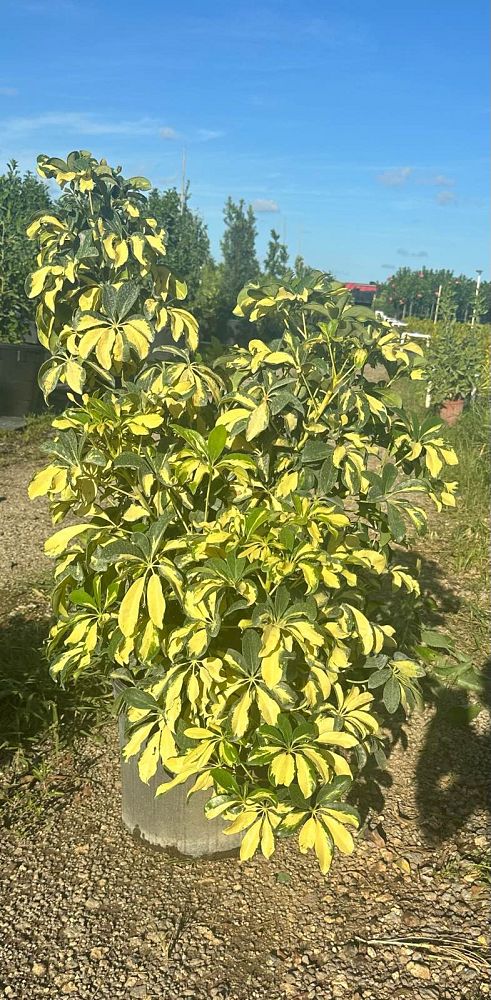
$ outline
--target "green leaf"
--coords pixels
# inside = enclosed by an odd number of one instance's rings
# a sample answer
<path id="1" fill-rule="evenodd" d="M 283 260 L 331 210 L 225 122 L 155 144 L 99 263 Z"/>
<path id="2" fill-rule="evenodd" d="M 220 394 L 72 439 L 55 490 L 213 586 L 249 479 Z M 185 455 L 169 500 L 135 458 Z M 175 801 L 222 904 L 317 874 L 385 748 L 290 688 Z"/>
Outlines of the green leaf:
<path id="1" fill-rule="evenodd" d="M 421 634 L 421 639 L 423 643 L 432 648 L 441 649 L 445 649 L 451 651 L 454 647 L 454 643 L 450 636 L 432 630 L 422 629 Z"/>
<path id="2" fill-rule="evenodd" d="M 127 315 L 138 298 L 141 290 L 136 281 L 127 281 L 118 289 L 115 304 L 115 311 L 118 321 L 123 320 Z"/>
<path id="3" fill-rule="evenodd" d="M 373 689 L 379 686 L 384 683 L 390 677 L 392 672 L 390 667 L 384 667 L 377 670 L 369 676 L 368 681 L 368 688 Z"/>
<path id="4" fill-rule="evenodd" d="M 399 706 L 401 696 L 399 683 L 396 677 L 392 675 L 385 684 L 383 691 L 383 701 L 386 708 L 389 713 L 392 714 L 396 711 Z"/>
<path id="5" fill-rule="evenodd" d="M 208 438 L 207 446 L 209 458 L 213 464 L 219 459 L 225 447 L 227 439 L 227 431 L 225 427 L 221 425 L 218 425 L 212 430 Z"/>
<path id="6" fill-rule="evenodd" d="M 329 458 L 332 458 L 333 448 L 321 441 L 313 440 L 309 440 L 301 451 L 301 461 L 305 464 L 322 462 Z"/>
<path id="7" fill-rule="evenodd" d="M 406 534 L 406 527 L 404 519 L 397 508 L 393 503 L 387 503 L 387 518 L 388 526 L 395 541 L 399 542 L 403 540 Z"/>
<path id="8" fill-rule="evenodd" d="M 53 359 L 49 359 L 41 365 L 38 375 L 38 382 L 45 398 L 45 400 L 56 387 L 64 369 L 63 363 L 58 363 Z"/>
<path id="9" fill-rule="evenodd" d="M 151 711 L 159 710 L 158 704 L 151 694 L 135 687 L 128 688 L 125 688 L 121 695 L 124 702 L 131 707 L 138 709 L 153 710 Z"/>
<path id="10" fill-rule="evenodd" d="M 286 871 L 280 871 L 276 873 L 276 879 L 277 883 L 281 884 L 290 885 L 292 880 L 291 879 L 291 875 Z"/>
<path id="11" fill-rule="evenodd" d="M 216 784 L 227 792 L 238 795 L 240 791 L 238 783 L 234 775 L 222 768 L 218 767 L 212 769 L 211 774 Z"/>
<path id="12" fill-rule="evenodd" d="M 141 190 L 146 191 L 151 190 L 152 186 L 150 181 L 146 178 L 142 176 L 133 176 L 126 181 L 127 186 L 137 190 Z"/>

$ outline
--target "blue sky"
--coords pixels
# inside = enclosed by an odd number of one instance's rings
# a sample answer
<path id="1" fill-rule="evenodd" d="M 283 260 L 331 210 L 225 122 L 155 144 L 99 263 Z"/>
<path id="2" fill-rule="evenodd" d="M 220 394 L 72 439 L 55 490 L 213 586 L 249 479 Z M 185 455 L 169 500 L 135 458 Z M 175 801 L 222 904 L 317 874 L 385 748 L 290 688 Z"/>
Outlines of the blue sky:
<path id="1" fill-rule="evenodd" d="M 258 250 L 263 253 L 272 225 L 285 237 L 293 257 L 300 251 L 310 265 L 331 270 L 344 280 L 383 280 L 400 265 L 446 267 L 471 275 L 487 265 L 487 3 L 483 0 L 376 0 L 247 0 L 187 0 L 184 4 L 163 0 L 0 0 L 3 34 L 0 44 L 0 165 L 14 156 L 24 168 L 33 168 L 39 151 L 60 156 L 75 148 L 87 148 L 124 168 L 125 174 L 144 173 L 159 187 L 180 184 L 182 151 L 185 147 L 192 202 L 208 223 L 214 253 L 219 254 L 223 204 L 228 194 L 254 204 L 259 228 Z"/>

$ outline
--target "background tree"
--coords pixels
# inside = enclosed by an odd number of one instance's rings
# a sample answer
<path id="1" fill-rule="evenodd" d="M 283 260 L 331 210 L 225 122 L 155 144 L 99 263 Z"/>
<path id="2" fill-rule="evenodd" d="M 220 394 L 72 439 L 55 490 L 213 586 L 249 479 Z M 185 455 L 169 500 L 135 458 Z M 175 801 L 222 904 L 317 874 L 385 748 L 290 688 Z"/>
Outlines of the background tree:
<path id="1" fill-rule="evenodd" d="M 223 258 L 223 265 L 221 295 L 223 308 L 229 313 L 233 309 L 239 292 L 246 283 L 259 277 L 260 268 L 257 260 L 255 243 L 257 234 L 256 222 L 253 210 L 251 206 L 246 209 L 243 198 L 237 204 L 229 197 L 225 205 L 224 212 L 225 229 L 221 242 L 221 247 Z"/>
<path id="2" fill-rule="evenodd" d="M 456 320 L 456 309 L 455 292 L 452 284 L 448 283 L 442 287 L 440 298 L 438 316 L 442 323 L 446 331 L 450 331 L 455 324 Z"/>
<path id="3" fill-rule="evenodd" d="M 223 264 L 215 262 L 211 257 L 202 268 L 200 284 L 196 294 L 194 306 L 194 311 L 200 326 L 200 337 L 208 341 L 213 337 L 220 337 L 220 303 L 223 275 Z"/>
<path id="4" fill-rule="evenodd" d="M 294 275 L 299 278 L 304 278 L 307 273 L 309 269 L 305 262 L 304 258 L 299 254 L 295 257 L 294 266 Z"/>
<path id="5" fill-rule="evenodd" d="M 34 319 L 34 308 L 32 302 L 27 299 L 24 288 L 25 279 L 35 266 L 35 248 L 26 235 L 26 228 L 35 212 L 48 209 L 52 204 L 46 184 L 29 172 L 21 176 L 16 160 L 8 162 L 6 173 L 0 175 L 0 341 L 14 342 L 24 340 L 29 331 L 29 325 Z"/>
<path id="6" fill-rule="evenodd" d="M 188 302 L 194 305 L 200 284 L 203 270 L 211 258 L 207 226 L 198 214 L 192 211 L 189 206 L 189 184 L 183 196 L 174 188 L 163 191 L 153 188 L 148 197 L 149 212 L 166 232 L 167 255 L 169 266 L 188 285 Z"/>
<path id="7" fill-rule="evenodd" d="M 280 241 L 280 235 L 272 228 L 266 256 L 264 262 L 264 272 L 266 276 L 278 279 L 284 277 L 288 269 L 288 249 L 286 244 Z"/>
<path id="8" fill-rule="evenodd" d="M 403 319 L 413 316 L 421 318 L 433 318 L 435 311 L 439 286 L 453 289 L 457 322 L 469 322 L 474 310 L 476 294 L 476 280 L 463 275 L 455 276 L 451 270 L 422 268 L 421 270 L 413 270 L 408 267 L 402 267 L 379 288 L 375 305 L 392 317 Z M 480 303 L 481 321 L 489 321 L 491 306 L 491 284 L 484 281 L 481 285 L 482 294 Z"/>

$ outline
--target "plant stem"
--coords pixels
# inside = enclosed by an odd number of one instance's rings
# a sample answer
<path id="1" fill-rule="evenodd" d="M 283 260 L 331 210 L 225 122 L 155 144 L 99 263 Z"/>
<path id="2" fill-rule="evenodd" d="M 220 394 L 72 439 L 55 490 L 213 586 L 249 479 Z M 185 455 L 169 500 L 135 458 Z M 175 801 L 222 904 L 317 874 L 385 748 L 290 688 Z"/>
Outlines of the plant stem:
<path id="1" fill-rule="evenodd" d="M 211 488 L 213 468 L 210 466 L 209 474 L 205 504 L 204 521 L 206 522 L 208 521 L 209 503 L 210 505 Z"/>

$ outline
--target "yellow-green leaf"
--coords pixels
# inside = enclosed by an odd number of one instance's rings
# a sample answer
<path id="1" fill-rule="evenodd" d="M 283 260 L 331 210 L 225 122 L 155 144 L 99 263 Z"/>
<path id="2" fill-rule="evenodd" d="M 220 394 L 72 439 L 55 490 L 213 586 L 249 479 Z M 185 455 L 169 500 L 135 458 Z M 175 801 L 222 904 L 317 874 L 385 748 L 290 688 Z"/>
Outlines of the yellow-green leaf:
<path id="1" fill-rule="evenodd" d="M 82 366 L 74 361 L 70 360 L 66 362 L 65 371 L 65 378 L 68 385 L 73 391 L 80 395 L 82 394 L 86 378 L 85 372 Z"/>
<path id="2" fill-rule="evenodd" d="M 302 827 L 299 832 L 298 840 L 301 853 L 307 853 L 308 850 L 313 848 L 316 836 L 316 823 L 315 819 L 312 815 Z"/>
<path id="3" fill-rule="evenodd" d="M 145 578 L 141 577 L 134 581 L 126 593 L 121 603 L 118 616 L 118 624 L 124 636 L 129 637 L 134 633 L 138 619 L 141 601 L 145 584 Z"/>
<path id="4" fill-rule="evenodd" d="M 48 276 L 51 272 L 51 266 L 43 266 L 29 275 L 26 281 L 26 293 L 28 298 L 33 298 L 39 295 L 43 289 Z"/>
<path id="5" fill-rule="evenodd" d="M 443 463 L 436 449 L 430 445 L 426 445 L 425 460 L 428 470 L 432 476 L 437 477 L 443 467 Z"/>
<path id="6" fill-rule="evenodd" d="M 327 874 L 331 866 L 333 853 L 332 851 L 332 847 L 325 830 L 320 822 L 316 822 L 315 837 L 315 850 L 316 854 L 322 874 Z"/>
<path id="7" fill-rule="evenodd" d="M 149 579 L 147 586 L 147 607 L 151 620 L 157 628 L 161 629 L 163 626 L 163 618 L 165 611 L 166 604 L 163 592 L 160 577 L 156 574 L 152 574 Z"/>
<path id="8" fill-rule="evenodd" d="M 288 786 L 293 782 L 295 771 L 295 760 L 293 754 L 286 752 L 280 752 L 274 758 L 270 766 L 271 774 L 276 785 L 283 785 Z"/>
<path id="9" fill-rule="evenodd" d="M 259 818 L 246 832 L 242 840 L 240 850 L 240 860 L 243 861 L 250 859 L 255 853 L 259 845 L 261 830 L 262 820 Z"/>
<path id="10" fill-rule="evenodd" d="M 263 400 L 252 412 L 249 417 L 246 429 L 246 440 L 251 441 L 268 427 L 270 416 L 270 412 L 267 400 Z"/>
<path id="11" fill-rule="evenodd" d="M 374 644 L 374 635 L 372 627 L 364 614 L 358 609 L 351 606 L 351 610 L 356 623 L 357 630 L 361 639 L 363 651 L 366 655 L 370 653 Z"/>
<path id="12" fill-rule="evenodd" d="M 315 787 L 315 779 L 309 766 L 305 758 L 300 752 L 295 755 L 295 759 L 297 774 L 297 778 L 300 789 L 305 798 L 309 798 L 313 792 Z"/>
<path id="13" fill-rule="evenodd" d="M 155 724 L 154 719 L 152 721 L 141 726 L 133 733 L 131 737 L 125 745 L 122 754 L 124 759 L 127 760 L 139 752 L 140 748 L 147 738 Z"/>
<path id="14" fill-rule="evenodd" d="M 249 719 L 249 711 L 252 699 L 249 691 L 247 690 L 243 695 L 237 704 L 232 714 L 231 725 L 234 735 L 240 738 L 246 731 Z"/>
<path id="15" fill-rule="evenodd" d="M 140 780 L 147 784 L 151 778 L 155 775 L 157 769 L 159 758 L 160 732 L 157 732 L 154 736 L 149 739 L 147 744 L 138 761 L 138 769 Z"/>
<path id="16" fill-rule="evenodd" d="M 263 820 L 261 835 L 261 849 L 263 856 L 269 859 L 274 852 L 275 848 L 274 836 L 271 824 L 268 817 L 266 815 Z"/>
<path id="17" fill-rule="evenodd" d="M 354 848 L 354 842 L 351 833 L 347 830 L 344 825 L 332 816 L 324 813 L 323 816 L 324 821 L 330 832 L 335 845 L 342 853 L 349 854 L 353 852 Z"/>
<path id="18" fill-rule="evenodd" d="M 86 524 L 79 524 L 64 528 L 54 534 L 45 542 L 44 549 L 46 554 L 50 556 L 57 556 L 62 554 L 67 546 L 74 538 L 90 529 L 92 525 Z"/>
<path id="19" fill-rule="evenodd" d="M 54 477 L 60 469 L 56 466 L 50 465 L 36 474 L 30 483 L 28 489 L 28 495 L 30 499 L 34 499 L 38 497 L 43 496 L 49 491 L 52 485 Z"/>

